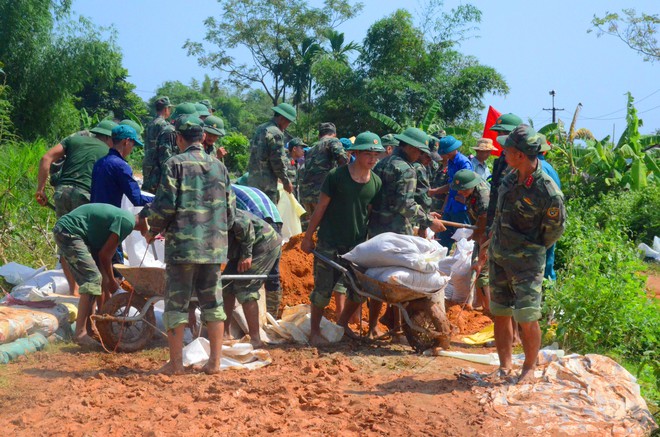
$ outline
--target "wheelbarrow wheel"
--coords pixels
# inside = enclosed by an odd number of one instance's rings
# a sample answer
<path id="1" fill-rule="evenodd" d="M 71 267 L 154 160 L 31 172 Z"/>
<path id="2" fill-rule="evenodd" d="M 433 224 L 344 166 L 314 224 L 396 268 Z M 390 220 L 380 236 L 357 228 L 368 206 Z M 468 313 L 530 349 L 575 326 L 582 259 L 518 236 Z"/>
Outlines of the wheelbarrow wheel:
<path id="1" fill-rule="evenodd" d="M 143 349 L 151 339 L 155 331 L 155 317 L 153 307 L 150 307 L 147 311 L 142 320 L 124 322 L 100 319 L 96 322 L 98 331 L 106 348 L 122 352 L 134 352 Z M 137 316 L 147 301 L 145 298 L 136 294 L 122 293 L 114 296 L 104 304 L 101 310 L 101 316 L 105 314 L 117 317 Z"/>
<path id="2" fill-rule="evenodd" d="M 411 302 L 406 309 L 412 322 L 428 332 L 420 332 L 415 330 L 405 322 L 401 326 L 409 344 L 416 352 L 421 353 L 431 348 L 438 347 L 445 349 L 449 349 L 450 339 L 450 326 L 445 314 L 436 304 L 427 299 L 419 299 L 421 300 Z M 434 335 L 427 331 L 433 331 L 443 334 L 439 337 Z"/>

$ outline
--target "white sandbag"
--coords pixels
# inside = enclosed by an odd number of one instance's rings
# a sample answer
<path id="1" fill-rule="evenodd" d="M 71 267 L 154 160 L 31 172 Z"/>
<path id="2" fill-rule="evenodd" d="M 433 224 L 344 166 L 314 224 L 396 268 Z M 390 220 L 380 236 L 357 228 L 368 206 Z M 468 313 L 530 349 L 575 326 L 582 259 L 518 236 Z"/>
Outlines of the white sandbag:
<path id="1" fill-rule="evenodd" d="M 401 285 L 413 290 L 427 293 L 431 293 L 443 289 L 448 283 L 450 279 L 449 276 L 443 276 L 440 272 L 436 271 L 428 273 L 409 269 L 401 267 L 377 267 L 368 269 L 365 274 L 370 277 L 386 283 L 397 285 Z"/>
<path id="2" fill-rule="evenodd" d="M 458 228 L 452 236 L 451 239 L 452 239 L 457 242 L 463 239 L 469 239 L 472 235 L 474 231 L 472 229 L 464 228 Z"/>
<path id="3" fill-rule="evenodd" d="M 365 268 L 392 266 L 403 267 L 421 272 L 431 273 L 437 270 L 437 265 L 440 260 L 446 257 L 448 249 L 443 247 L 436 241 L 430 241 L 421 237 L 405 235 L 388 232 L 379 235 L 359 245 L 342 257 Z"/>
<path id="4" fill-rule="evenodd" d="M 639 244 L 638 249 L 644 253 L 644 257 L 649 258 L 656 259 L 654 260 L 660 261 L 660 239 L 658 236 L 654 236 L 653 247 L 649 247 L 649 246 L 643 243 Z"/>
<path id="5" fill-rule="evenodd" d="M 473 298 L 473 291 L 470 286 L 471 284 L 472 271 L 471 267 L 472 263 L 472 254 L 474 246 L 474 241 L 463 239 L 457 242 L 457 246 L 453 256 L 454 261 L 451 267 L 451 278 L 445 292 L 446 299 L 455 302 L 467 302 L 471 303 Z"/>
<path id="6" fill-rule="evenodd" d="M 15 297 L 14 293 L 20 294 L 26 290 L 25 294 L 35 288 L 47 293 L 53 293 L 62 295 L 66 295 L 70 294 L 69 286 L 62 269 L 48 270 L 41 271 L 41 268 L 37 273 L 12 289 L 12 295 Z"/>
<path id="7" fill-rule="evenodd" d="M 13 262 L 11 262 L 0 267 L 0 276 L 3 276 L 6 282 L 11 283 L 9 284 L 17 285 L 22 283 L 36 274 L 46 269 L 43 267 L 38 270 Z"/>

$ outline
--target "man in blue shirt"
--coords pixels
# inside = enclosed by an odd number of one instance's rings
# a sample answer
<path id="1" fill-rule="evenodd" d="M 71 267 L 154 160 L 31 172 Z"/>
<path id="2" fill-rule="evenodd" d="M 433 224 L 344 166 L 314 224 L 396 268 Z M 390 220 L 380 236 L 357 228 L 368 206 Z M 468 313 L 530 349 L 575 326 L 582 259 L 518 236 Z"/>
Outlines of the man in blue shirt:
<path id="1" fill-rule="evenodd" d="M 458 151 L 458 150 L 463 143 L 452 136 L 447 136 L 440 139 L 438 151 L 442 158 L 447 164 L 447 174 L 448 176 L 447 185 L 429 190 L 429 196 L 448 193 L 442 212 L 442 219 L 459 223 L 469 224 L 470 222 L 464 197 L 459 195 L 455 189 L 450 189 L 455 173 L 462 169 L 473 170 L 472 165 L 467 157 Z M 440 244 L 450 249 L 453 243 L 451 237 L 456 229 L 448 229 L 436 235 Z"/>
<path id="2" fill-rule="evenodd" d="M 482 138 L 477 141 L 477 145 L 471 149 L 476 151 L 476 156 L 472 156 L 470 159 L 473 169 L 483 180 L 489 182 L 491 175 L 491 171 L 487 164 L 487 161 L 493 151 L 498 149 L 493 145 L 493 141 L 489 138 Z"/>
<path id="3" fill-rule="evenodd" d="M 542 167 L 543 172 L 547 174 L 555 183 L 560 190 L 561 188 L 561 183 L 558 174 L 551 164 L 545 160 L 545 155 L 552 147 L 547 143 L 546 138 L 542 135 L 542 145 L 538 156 L 539 162 Z M 544 274 L 545 278 L 555 281 L 556 279 L 556 273 L 554 269 L 555 251 L 556 244 L 553 244 L 546 252 L 546 262 Z"/>
<path id="4" fill-rule="evenodd" d="M 122 196 L 126 195 L 134 206 L 143 206 L 152 201 L 154 197 L 142 195 L 139 186 L 133 177 L 132 170 L 126 159 L 136 145 L 143 147 L 142 143 L 133 127 L 126 125 L 120 125 L 112 128 L 112 136 L 113 146 L 105 157 L 98 160 L 94 165 L 92 174 L 91 203 L 105 203 L 121 207 Z"/>

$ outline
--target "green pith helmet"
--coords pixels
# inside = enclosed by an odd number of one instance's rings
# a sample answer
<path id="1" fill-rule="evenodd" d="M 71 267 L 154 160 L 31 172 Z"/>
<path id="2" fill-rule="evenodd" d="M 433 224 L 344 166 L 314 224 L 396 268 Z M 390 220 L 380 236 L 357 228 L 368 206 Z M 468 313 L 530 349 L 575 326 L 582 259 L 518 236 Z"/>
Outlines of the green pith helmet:
<path id="1" fill-rule="evenodd" d="M 197 112 L 200 117 L 203 116 L 210 116 L 211 114 L 208 109 L 204 104 L 199 103 L 195 103 L 194 105 Z"/>
<path id="2" fill-rule="evenodd" d="M 296 110 L 293 106 L 287 103 L 281 103 L 276 106 L 271 108 L 274 112 L 284 117 L 292 122 L 295 121 L 297 115 Z"/>
<path id="3" fill-rule="evenodd" d="M 522 124 L 522 119 L 516 115 L 512 113 L 508 113 L 500 116 L 496 121 L 496 124 L 491 127 L 490 130 L 501 132 L 512 132 L 518 125 Z"/>
<path id="4" fill-rule="evenodd" d="M 394 147 L 398 146 L 399 142 L 399 141 L 394 138 L 394 134 L 389 133 L 381 137 L 381 141 L 383 146 L 394 146 Z"/>
<path id="5" fill-rule="evenodd" d="M 385 150 L 382 145 L 381 138 L 377 134 L 367 131 L 359 134 L 356 138 L 354 144 L 347 150 L 354 151 L 363 151 L 384 152 Z"/>
<path id="6" fill-rule="evenodd" d="M 112 134 L 112 129 L 118 125 L 111 120 L 105 119 L 98 123 L 94 128 L 89 131 L 96 134 L 104 135 L 110 137 Z"/>
<path id="7" fill-rule="evenodd" d="M 425 153 L 430 153 L 430 150 L 428 146 L 429 140 L 429 136 L 424 132 L 420 129 L 412 127 L 406 129 L 403 133 L 394 135 L 394 138 L 402 142 L 419 149 L 420 150 Z"/>
<path id="8" fill-rule="evenodd" d="M 508 135 L 502 135 L 497 137 L 498 143 L 505 147 L 513 147 L 525 154 L 531 156 L 535 156 L 540 153 L 542 142 L 542 137 L 532 127 L 522 124 L 517 127 Z"/>
<path id="9" fill-rule="evenodd" d="M 467 169 L 462 169 L 455 173 L 451 188 L 457 191 L 466 190 L 474 187 L 478 185 L 483 179 L 475 172 Z"/>
<path id="10" fill-rule="evenodd" d="M 197 116 L 197 111 L 195 105 L 188 102 L 178 104 L 173 112 L 170 117 L 170 120 L 176 120 L 183 115 L 193 115 Z"/>
<path id="11" fill-rule="evenodd" d="M 154 101 L 155 105 L 158 105 L 166 107 L 170 107 L 174 106 L 171 102 L 168 96 L 160 96 Z"/>
<path id="12" fill-rule="evenodd" d="M 176 119 L 174 124 L 176 131 L 183 134 L 192 133 L 203 132 L 203 121 L 193 114 L 188 114 L 180 116 Z"/>
<path id="13" fill-rule="evenodd" d="M 138 123 L 130 119 L 124 119 L 118 124 L 121 125 L 127 125 L 132 127 L 136 132 L 138 136 L 142 135 L 143 130 L 142 126 Z"/>
<path id="14" fill-rule="evenodd" d="M 213 134 L 219 136 L 224 136 L 226 133 L 224 128 L 224 124 L 223 120 L 219 117 L 211 115 L 207 117 L 204 121 L 204 130 L 208 133 Z"/>
<path id="15" fill-rule="evenodd" d="M 208 99 L 205 99 L 201 101 L 197 103 L 199 103 L 205 106 L 209 112 L 211 112 L 215 111 L 215 107 L 214 109 L 211 103 Z"/>

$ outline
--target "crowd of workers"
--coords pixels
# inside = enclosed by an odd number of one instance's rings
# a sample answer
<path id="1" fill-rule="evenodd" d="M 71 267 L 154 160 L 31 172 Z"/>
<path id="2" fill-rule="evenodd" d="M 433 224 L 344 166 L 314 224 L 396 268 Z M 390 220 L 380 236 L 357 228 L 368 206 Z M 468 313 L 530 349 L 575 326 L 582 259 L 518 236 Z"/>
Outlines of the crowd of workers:
<path id="1" fill-rule="evenodd" d="M 82 345 L 95 343 L 85 328 L 98 300 L 105 300 L 120 287 L 113 263 L 122 261 L 121 242 L 136 228 L 151 242 L 160 234 L 165 238 L 166 282 L 164 324 L 167 331 L 171 360 L 159 371 L 176 374 L 183 372 L 182 352 L 184 327 L 189 323 L 190 299 L 195 294 L 211 345 L 210 359 L 203 369 L 207 374 L 219 371 L 222 340 L 227 337 L 236 299 L 243 307 L 253 345 L 261 348 L 258 315 L 260 279 L 222 284 L 222 274 L 270 275 L 265 285 L 268 311 L 276 317 L 280 304 L 279 266 L 282 222 L 277 206 L 280 195 L 278 183 L 304 206 L 306 231 L 302 243 L 303 252 L 315 251 L 342 264 L 342 255 L 370 237 L 386 232 L 425 236 L 429 228 L 441 244 L 451 248 L 453 230 L 445 228 L 446 221 L 476 225 L 473 267 L 478 273 L 479 304 L 493 316 L 502 377 L 512 372 L 511 349 L 518 332 L 526 357 L 519 380 L 531 380 L 541 339 L 539 325 L 543 277 L 552 277 L 553 246 L 564 230 L 565 212 L 557 174 L 542 156 L 549 148 L 546 139 L 514 114 L 503 114 L 492 128 L 503 151 L 490 170 L 488 158 L 496 149 L 491 139 L 480 139 L 471 158 L 460 152 L 462 142 L 442 130 L 430 135 L 415 127 L 382 136 L 366 131 L 351 139 L 338 138 L 334 123 L 320 123 L 318 140 L 310 147 L 299 138 L 290 138 L 285 130 L 297 117 L 295 108 L 285 102 L 273 107 L 273 119 L 257 127 L 251 142 L 247 174 L 233 184 L 222 161 L 227 152 L 216 143 L 225 134 L 224 125 L 209 102 L 172 104 L 167 96 L 155 100 L 156 116 L 146 127 L 142 143 L 142 126 L 127 119 L 117 124 L 106 119 L 90 130 L 74 133 L 46 152 L 40 163 L 36 199 L 41 205 L 53 207 L 44 191 L 49 174 L 54 188 L 54 207 L 58 220 L 53 230 L 63 268 L 73 294 L 81 296 L 74 340 Z M 348 337 L 356 337 L 348 326 L 363 300 L 340 279 L 339 273 L 315 258 L 314 288 L 311 292 L 311 344 L 321 345 L 320 324 L 323 311 L 334 295 L 340 324 Z M 141 188 L 126 160 L 135 146 L 144 148 Z M 376 337 L 382 303 L 369 301 L 369 335 Z M 134 206 L 144 206 L 137 217 L 119 207 L 124 194 Z M 383 320 L 395 325 L 399 315 L 389 308 Z"/>

